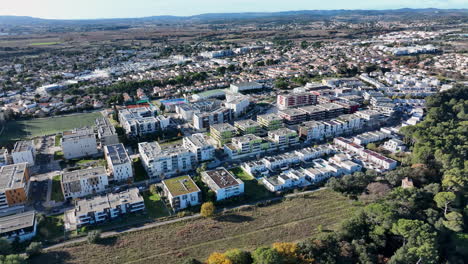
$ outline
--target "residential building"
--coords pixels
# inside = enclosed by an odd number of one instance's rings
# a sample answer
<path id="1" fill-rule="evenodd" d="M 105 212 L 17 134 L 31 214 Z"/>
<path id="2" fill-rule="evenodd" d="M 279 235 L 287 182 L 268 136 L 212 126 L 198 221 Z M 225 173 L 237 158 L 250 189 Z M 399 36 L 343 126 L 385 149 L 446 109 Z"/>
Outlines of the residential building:
<path id="1" fill-rule="evenodd" d="M 193 127 L 199 130 L 203 130 L 208 129 L 213 125 L 216 124 L 220 124 L 230 122 L 232 121 L 234 117 L 234 113 L 232 109 L 224 107 L 219 108 L 209 112 L 202 112 L 193 114 Z"/>
<path id="2" fill-rule="evenodd" d="M 287 109 L 279 111 L 278 114 L 284 121 L 286 124 L 291 125 L 299 124 L 307 120 L 307 116 L 306 112 L 305 112 L 298 108 L 299 109 L 290 108 L 292 109 Z"/>
<path id="3" fill-rule="evenodd" d="M 258 115 L 257 118 L 257 122 L 264 128 L 269 131 L 271 130 L 275 130 L 280 128 L 283 127 L 283 119 L 277 114 L 272 113 L 270 114 Z"/>
<path id="4" fill-rule="evenodd" d="M 100 196 L 93 197 L 76 201 L 75 208 L 65 212 L 64 217 L 65 230 L 70 231 L 75 230 L 84 226 L 99 224 L 116 219 L 124 215 L 144 211 L 145 209 L 144 199 L 140 194 L 138 188 L 130 188 L 130 189 L 117 193 L 110 193 Z"/>
<path id="5" fill-rule="evenodd" d="M 259 83 L 255 82 L 242 82 L 244 83 L 231 84 L 230 86 L 230 90 L 235 93 L 238 93 L 244 91 L 255 90 L 262 89 L 263 87 L 263 85 Z"/>
<path id="6" fill-rule="evenodd" d="M 226 93 L 226 101 L 224 104 L 226 108 L 232 109 L 234 117 L 238 117 L 246 113 L 247 110 L 250 104 L 250 99 L 248 96 L 240 94 L 241 93 Z"/>
<path id="7" fill-rule="evenodd" d="M 104 154 L 109 168 L 110 174 L 110 180 L 118 182 L 129 181 L 133 180 L 133 172 L 132 163 L 124 146 L 121 142 L 120 144 L 108 145 L 104 147 Z"/>
<path id="8" fill-rule="evenodd" d="M 82 157 L 91 156 L 98 153 L 96 137 L 94 131 L 88 128 L 77 128 L 70 131 L 64 131 L 61 140 L 61 144 L 63 153 L 65 158 L 68 159 L 80 158 Z"/>
<path id="9" fill-rule="evenodd" d="M 198 134 L 192 134 L 191 136 L 185 137 L 183 139 L 183 147 L 196 154 L 196 159 L 199 163 L 207 161 L 214 159 L 215 149 L 213 145 L 208 142 L 208 137 L 206 134 L 200 133 L 196 133 Z"/>
<path id="10" fill-rule="evenodd" d="M 283 149 L 298 145 L 299 143 L 299 137 L 296 131 L 293 130 L 288 128 L 279 128 L 281 129 L 273 130 L 268 132 L 268 138 L 273 142 L 274 142 L 279 149 Z"/>
<path id="11" fill-rule="evenodd" d="M 406 147 L 402 141 L 398 139 L 390 139 L 384 143 L 383 148 L 394 153 L 404 151 L 406 150 Z"/>
<path id="12" fill-rule="evenodd" d="M 8 150 L 9 149 L 4 148 L 0 149 L 0 167 L 3 166 L 8 165 L 10 163 L 9 159 L 9 155 Z"/>
<path id="13" fill-rule="evenodd" d="M 7 216 L 0 217 L 0 237 L 4 238 L 11 242 L 17 241 L 22 242 L 32 239 L 36 234 L 37 229 L 36 212 L 32 210 L 32 211 L 23 212 Z"/>
<path id="14" fill-rule="evenodd" d="M 22 163 L 26 162 L 30 166 L 34 166 L 35 162 L 35 150 L 34 143 L 31 139 L 27 141 L 17 141 L 15 144 L 11 154 L 13 161 L 14 164 Z"/>
<path id="15" fill-rule="evenodd" d="M 253 157 L 262 153 L 270 151 L 276 146 L 273 142 L 267 141 L 255 135 L 251 134 L 247 134 L 239 137 L 232 138 L 232 143 L 228 143 L 224 145 L 224 152 L 232 159 L 237 159 L 247 157 Z"/>
<path id="16" fill-rule="evenodd" d="M 390 135 L 386 133 L 379 131 L 373 131 L 369 132 L 366 132 L 356 136 L 353 139 L 354 142 L 361 145 L 366 145 L 373 142 L 381 141 L 389 137 L 390 137 Z"/>
<path id="17" fill-rule="evenodd" d="M 97 132 L 97 135 L 101 145 L 102 146 L 117 144 L 119 143 L 119 139 L 114 126 L 112 124 L 109 119 L 104 117 L 105 118 L 100 118 L 96 119 L 95 123 Z"/>
<path id="18" fill-rule="evenodd" d="M 237 129 L 233 126 L 227 123 L 223 123 L 221 124 L 216 124 L 211 126 L 210 129 L 210 133 L 211 137 L 215 139 L 218 143 L 219 148 L 220 147 L 227 143 L 231 142 L 231 140 L 237 133 Z"/>
<path id="19" fill-rule="evenodd" d="M 294 93 L 282 94 L 278 95 L 277 98 L 277 104 L 279 109 L 284 110 L 284 109 L 296 107 L 309 105 L 313 105 L 317 104 L 317 102 L 318 94 L 314 92 L 292 92 Z"/>
<path id="20" fill-rule="evenodd" d="M 258 135 L 261 133 L 261 129 L 260 124 L 250 119 L 245 119 L 247 120 L 242 120 L 236 121 L 235 120 L 234 125 L 238 130 L 239 134 L 245 135 L 246 134 L 251 134 Z"/>
<path id="21" fill-rule="evenodd" d="M 170 118 L 167 118 L 161 115 L 156 117 L 156 107 L 152 106 L 148 106 L 146 107 L 141 107 L 124 109 L 119 111 L 119 121 L 122 127 L 125 131 L 128 136 L 143 136 L 147 134 L 151 134 L 164 129 L 170 124 Z"/>
<path id="22" fill-rule="evenodd" d="M 237 178 L 224 168 L 218 168 L 218 169 L 207 171 L 202 172 L 202 180 L 210 189 L 216 193 L 216 197 L 217 201 L 223 200 L 232 197 L 242 195 L 244 192 L 244 184 L 241 179 Z"/>
<path id="23" fill-rule="evenodd" d="M 141 161 L 150 178 L 156 178 L 160 180 L 172 176 L 181 172 L 185 172 L 194 169 L 197 163 L 197 155 L 180 145 L 176 145 L 163 148 L 156 142 L 144 142 L 138 144 Z"/>
<path id="24" fill-rule="evenodd" d="M 294 188 L 298 188 L 307 186 L 312 184 L 307 179 L 307 175 L 295 169 L 291 169 L 282 173 L 278 176 L 270 177 L 266 177 L 262 178 L 262 182 L 267 189 L 272 192 L 279 192 L 290 189 Z"/>
<path id="25" fill-rule="evenodd" d="M 95 195 L 104 192 L 108 186 L 108 176 L 105 167 L 97 167 L 93 168 L 90 168 L 66 172 L 63 172 L 61 176 L 61 182 L 63 194 L 65 199 L 73 199 L 85 197 L 91 195 Z"/>
<path id="26" fill-rule="evenodd" d="M 202 202 L 202 194 L 200 189 L 195 183 L 189 176 L 182 176 L 174 178 L 165 180 L 162 181 L 164 194 L 167 198 L 170 204 L 174 211 L 178 211 L 186 208 L 192 206 L 196 206 Z"/>
<path id="27" fill-rule="evenodd" d="M 29 196 L 30 178 L 29 171 L 27 163 L 19 163 L 0 167 L 0 209 L 2 209 L 19 205 L 24 205 L 27 201 Z"/>

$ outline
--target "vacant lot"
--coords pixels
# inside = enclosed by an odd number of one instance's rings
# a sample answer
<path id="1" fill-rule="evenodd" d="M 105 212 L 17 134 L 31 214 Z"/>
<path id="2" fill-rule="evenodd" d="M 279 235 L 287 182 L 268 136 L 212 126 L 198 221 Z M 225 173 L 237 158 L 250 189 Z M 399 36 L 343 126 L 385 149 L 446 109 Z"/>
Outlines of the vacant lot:
<path id="1" fill-rule="evenodd" d="M 33 259 L 31 263 L 97 263 L 101 264 L 114 263 L 168 263 L 175 264 L 179 263 L 189 256 L 204 260 L 212 251 L 224 251 L 230 248 L 239 248 L 252 249 L 262 245 L 267 245 L 277 241 L 298 241 L 317 235 L 317 225 L 323 225 L 324 230 L 337 228 L 338 224 L 352 214 L 355 209 L 352 202 L 344 197 L 329 190 L 324 190 L 313 193 L 303 198 L 292 198 L 279 203 L 263 207 L 251 207 L 241 211 L 224 215 L 214 219 L 201 219 L 175 223 L 141 231 L 124 234 L 115 237 L 107 238 L 99 245 L 83 243 L 72 246 L 55 249 Z"/>
<path id="2" fill-rule="evenodd" d="M 94 125 L 95 119 L 102 116 L 98 111 L 93 113 L 82 113 L 65 116 L 44 118 L 27 120 L 11 121 L 4 124 L 4 130 L 0 136 L 0 145 L 6 144 L 13 141 L 36 137 L 56 133 L 75 128 Z"/>

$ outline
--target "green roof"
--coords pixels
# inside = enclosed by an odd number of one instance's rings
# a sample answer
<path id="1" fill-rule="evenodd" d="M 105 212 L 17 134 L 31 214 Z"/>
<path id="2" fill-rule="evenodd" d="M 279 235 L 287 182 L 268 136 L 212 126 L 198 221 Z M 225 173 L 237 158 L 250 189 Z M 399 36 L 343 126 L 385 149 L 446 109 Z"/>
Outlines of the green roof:
<path id="1" fill-rule="evenodd" d="M 163 183 L 167 188 L 173 197 L 191 193 L 200 191 L 200 190 L 193 180 L 188 176 L 182 176 L 178 177 L 169 179 L 163 181 Z"/>

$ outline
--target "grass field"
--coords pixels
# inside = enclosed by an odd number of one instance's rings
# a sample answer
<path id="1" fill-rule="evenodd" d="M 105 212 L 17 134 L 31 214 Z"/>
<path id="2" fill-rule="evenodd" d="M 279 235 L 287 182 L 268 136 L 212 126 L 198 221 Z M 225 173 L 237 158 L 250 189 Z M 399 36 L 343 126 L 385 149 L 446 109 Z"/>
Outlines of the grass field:
<path id="1" fill-rule="evenodd" d="M 281 241 L 299 241 L 318 235 L 317 226 L 322 225 L 325 230 L 332 230 L 338 227 L 340 223 L 352 214 L 356 209 L 352 202 L 343 196 L 329 190 L 323 190 L 308 195 L 304 197 L 290 198 L 282 202 L 263 207 L 251 207 L 222 215 L 212 219 L 199 218 L 157 227 L 151 229 L 128 233 L 104 239 L 101 244 L 94 244 L 82 243 L 54 249 L 32 259 L 30 263 L 47 263 L 51 264 L 66 263 L 97 263 L 101 264 L 126 263 L 169 263 L 174 264 L 181 263 L 186 257 L 193 257 L 203 261 L 212 251 L 224 251 L 231 248 L 241 248 L 250 250 L 263 245 L 269 245 L 274 242 Z"/>
<path id="2" fill-rule="evenodd" d="M 14 141 L 61 132 L 65 130 L 69 130 L 75 128 L 94 125 L 95 119 L 102 116 L 100 112 L 94 112 L 92 113 L 83 113 L 65 116 L 44 118 L 27 120 L 10 121 L 4 124 L 5 128 L 3 132 L 0 136 L 0 146 L 8 143 Z"/>
<path id="3" fill-rule="evenodd" d="M 38 43 L 31 43 L 31 46 L 42 46 L 55 45 L 63 43 L 61 42 L 40 42 Z"/>

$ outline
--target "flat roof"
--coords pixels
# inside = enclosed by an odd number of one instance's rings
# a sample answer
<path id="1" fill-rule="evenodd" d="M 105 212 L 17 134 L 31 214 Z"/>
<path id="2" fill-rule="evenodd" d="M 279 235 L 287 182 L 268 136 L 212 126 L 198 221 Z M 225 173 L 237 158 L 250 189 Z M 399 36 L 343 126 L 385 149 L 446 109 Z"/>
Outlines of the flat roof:
<path id="1" fill-rule="evenodd" d="M 139 203 L 144 201 L 143 197 L 139 193 L 138 188 L 133 188 L 117 193 L 111 193 L 104 195 L 98 196 L 88 199 L 80 200 L 77 202 L 74 210 L 76 215 L 82 215 L 87 214 L 90 212 L 99 212 L 109 208 L 115 208 L 119 206 L 118 205 Z"/>
<path id="2" fill-rule="evenodd" d="M 171 194 L 174 197 L 195 192 L 199 192 L 200 190 L 198 186 L 195 183 L 190 176 L 186 175 L 188 176 L 182 176 L 169 179 L 161 181 L 163 182 L 163 183 Z"/>
<path id="3" fill-rule="evenodd" d="M 260 118 L 265 120 L 268 121 L 281 121 L 282 119 L 278 114 L 272 113 L 268 114 L 260 115 L 257 116 L 257 121 Z"/>
<path id="4" fill-rule="evenodd" d="M 35 211 L 26 211 L 28 212 L 18 213 L 16 214 L 3 217 L 0 218 L 0 234 L 6 233 L 8 232 L 17 230 L 34 226 L 35 222 Z"/>
<path id="5" fill-rule="evenodd" d="M 217 169 L 203 172 L 203 174 L 205 174 L 213 180 L 213 181 L 217 186 L 217 187 L 221 189 L 226 188 L 232 186 L 238 185 L 243 182 L 241 180 L 236 178 L 228 171 L 224 168 L 219 168 L 221 169 Z"/>
<path id="6" fill-rule="evenodd" d="M 62 182 L 71 182 L 78 181 L 83 178 L 92 178 L 97 176 L 106 175 L 106 168 L 103 166 L 99 166 L 101 167 L 90 168 L 72 171 L 70 172 L 63 172 L 62 175 Z"/>
<path id="7" fill-rule="evenodd" d="M 23 187 L 25 183 L 24 181 L 25 179 L 25 175 L 27 168 L 27 163 L 17 163 L 19 164 L 14 164 L 1 167 L 0 170 L 0 191 L 5 191 L 11 189 L 15 189 Z"/>
<path id="8" fill-rule="evenodd" d="M 17 141 L 14 146 L 12 153 L 18 152 L 22 152 L 27 151 L 33 149 L 34 149 L 34 144 L 32 140 L 27 140 L 25 141 Z"/>
<path id="9" fill-rule="evenodd" d="M 236 128 L 228 123 L 221 123 L 219 124 L 214 124 L 210 126 L 210 129 L 212 129 L 216 130 L 220 132 L 227 131 L 236 131 Z"/>
<path id="10" fill-rule="evenodd" d="M 117 143 L 119 144 L 109 145 L 105 146 L 105 152 L 110 159 L 112 164 L 115 165 L 124 164 L 130 162 L 130 160 L 126 150 L 123 144 L 121 143 Z"/>

